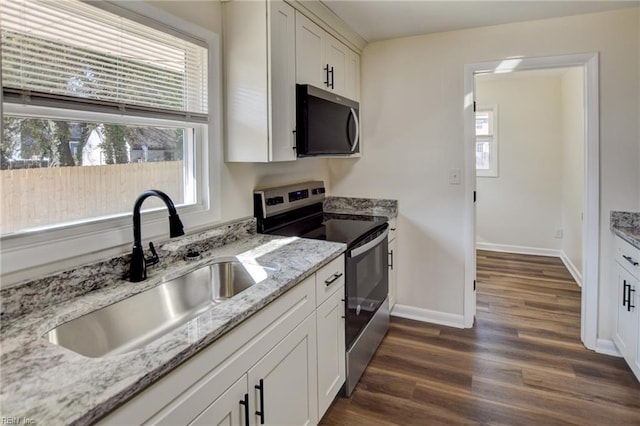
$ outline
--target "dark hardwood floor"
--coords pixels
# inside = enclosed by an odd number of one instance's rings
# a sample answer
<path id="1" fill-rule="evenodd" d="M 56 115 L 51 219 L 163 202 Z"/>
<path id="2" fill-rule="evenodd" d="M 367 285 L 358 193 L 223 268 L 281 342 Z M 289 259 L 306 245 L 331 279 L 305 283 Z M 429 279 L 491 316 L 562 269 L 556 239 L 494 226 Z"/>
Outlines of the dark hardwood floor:
<path id="1" fill-rule="evenodd" d="M 559 259 L 553 258 L 478 251 L 477 315 L 475 328 L 462 330 L 392 317 L 390 330 L 351 397 L 336 399 L 322 420 L 321 425 L 427 425 L 450 424 L 551 425 L 562 424 L 601 425 L 640 425 L 640 386 L 622 359 L 594 353 L 584 348 L 580 340 L 580 290 Z"/>

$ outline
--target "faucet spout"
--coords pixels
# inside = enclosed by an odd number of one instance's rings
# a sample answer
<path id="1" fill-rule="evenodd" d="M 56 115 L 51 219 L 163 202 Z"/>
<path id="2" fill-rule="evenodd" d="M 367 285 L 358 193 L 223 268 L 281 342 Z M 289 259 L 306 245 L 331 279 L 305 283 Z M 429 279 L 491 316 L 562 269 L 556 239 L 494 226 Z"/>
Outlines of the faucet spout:
<path id="1" fill-rule="evenodd" d="M 170 238 L 172 238 L 184 235 L 183 225 L 178 215 L 174 204 L 170 197 L 162 191 L 156 190 L 146 190 L 137 199 L 134 205 L 133 216 L 133 226 L 134 240 L 133 244 L 129 278 L 131 282 L 138 282 L 146 279 L 146 268 L 147 262 L 145 258 L 142 246 L 141 227 L 141 216 L 140 211 L 143 203 L 148 197 L 153 196 L 159 197 L 166 204 L 169 213 Z"/>

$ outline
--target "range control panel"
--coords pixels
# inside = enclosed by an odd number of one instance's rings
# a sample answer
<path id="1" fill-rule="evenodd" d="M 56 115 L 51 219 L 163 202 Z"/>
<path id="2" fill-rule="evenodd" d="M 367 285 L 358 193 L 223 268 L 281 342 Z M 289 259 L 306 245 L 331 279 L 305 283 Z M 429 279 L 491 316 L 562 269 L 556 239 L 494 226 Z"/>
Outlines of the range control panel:
<path id="1" fill-rule="evenodd" d="M 271 188 L 257 189 L 254 192 L 255 214 L 264 218 L 302 207 L 324 201 L 326 191 L 323 181 L 310 181 L 297 184 Z"/>
<path id="2" fill-rule="evenodd" d="M 309 190 L 307 189 L 303 189 L 305 190 L 300 190 L 289 192 L 288 196 L 289 202 L 292 202 L 302 200 L 309 198 Z"/>

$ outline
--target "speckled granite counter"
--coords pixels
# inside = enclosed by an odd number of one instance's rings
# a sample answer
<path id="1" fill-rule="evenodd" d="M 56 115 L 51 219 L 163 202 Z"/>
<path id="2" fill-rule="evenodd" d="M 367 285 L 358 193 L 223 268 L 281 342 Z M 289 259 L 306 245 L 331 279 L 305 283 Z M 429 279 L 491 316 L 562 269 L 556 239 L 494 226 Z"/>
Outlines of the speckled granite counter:
<path id="1" fill-rule="evenodd" d="M 330 196 L 325 199 L 322 210 L 326 213 L 359 215 L 368 216 L 383 216 L 389 219 L 397 217 L 398 211 L 398 200 L 382 199 L 357 198 L 351 197 L 342 197 Z"/>
<path id="2" fill-rule="evenodd" d="M 3 291 L 3 315 L 0 329 L 2 380 L 0 392 L 1 416 L 26 418 L 43 425 L 90 424 L 116 408 L 310 275 L 343 252 L 345 244 L 313 240 L 252 234 L 251 228 L 256 229 L 253 220 L 249 223 L 225 228 L 224 232 L 214 230 L 195 237 L 186 237 L 164 245 L 160 251 L 161 263 L 150 269 L 148 279 L 141 283 L 131 283 L 122 279 L 122 271 L 127 261 L 125 256 L 52 276 Z M 194 247 L 203 254 L 203 263 L 215 257 L 241 255 L 245 259 L 279 265 L 280 269 L 264 280 L 231 299 L 218 305 L 139 350 L 103 358 L 87 358 L 50 343 L 41 336 L 57 325 L 145 290 L 159 284 L 163 276 L 179 274 L 182 268 L 193 267 L 194 263 L 181 260 L 187 248 Z M 65 279 L 83 289 L 69 289 L 64 286 Z M 25 298 L 38 299 L 25 303 L 19 300 Z M 39 299 L 54 298 L 53 302 Z M 26 313 L 20 313 L 21 306 Z"/>
<path id="3" fill-rule="evenodd" d="M 640 249 L 640 212 L 630 212 L 612 211 L 611 214 L 610 225 L 613 232 L 635 247 Z"/>

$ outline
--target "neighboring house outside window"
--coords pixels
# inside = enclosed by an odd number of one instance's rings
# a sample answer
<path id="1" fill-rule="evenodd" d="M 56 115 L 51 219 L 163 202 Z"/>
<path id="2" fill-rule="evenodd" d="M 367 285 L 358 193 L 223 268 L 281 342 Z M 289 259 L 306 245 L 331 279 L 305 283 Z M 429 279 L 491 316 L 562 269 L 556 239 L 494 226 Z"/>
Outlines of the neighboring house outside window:
<path id="1" fill-rule="evenodd" d="M 498 177 L 498 145 L 497 128 L 498 130 L 497 120 L 498 110 L 496 105 L 490 106 L 477 106 L 475 115 L 476 129 L 476 175 L 479 177 Z"/>
<path id="2" fill-rule="evenodd" d="M 20 252 L 21 237 L 26 245 L 35 233 L 39 242 L 54 244 L 61 239 L 78 238 L 97 232 L 107 239 L 86 249 L 99 250 L 123 244 L 128 237 L 111 238 L 108 233 L 127 226 L 136 197 L 146 189 L 160 189 L 171 197 L 188 223 L 198 226 L 217 220 L 217 214 L 211 211 L 211 171 L 218 167 L 212 163 L 210 132 L 211 115 L 209 110 L 211 81 L 210 60 L 218 54 L 217 36 L 201 28 L 197 38 L 108 3 L 92 4 L 74 0 L 55 2 L 28 0 L 3 0 L 0 16 L 2 31 L 2 142 L 0 146 L 0 235 L 3 245 L 3 272 L 7 270 L 5 247 Z M 166 221 L 166 212 L 146 213 L 147 221 Z M 150 199 L 144 205 L 146 211 L 162 208 L 162 202 Z M 136 6 L 153 11 L 152 6 Z"/>

